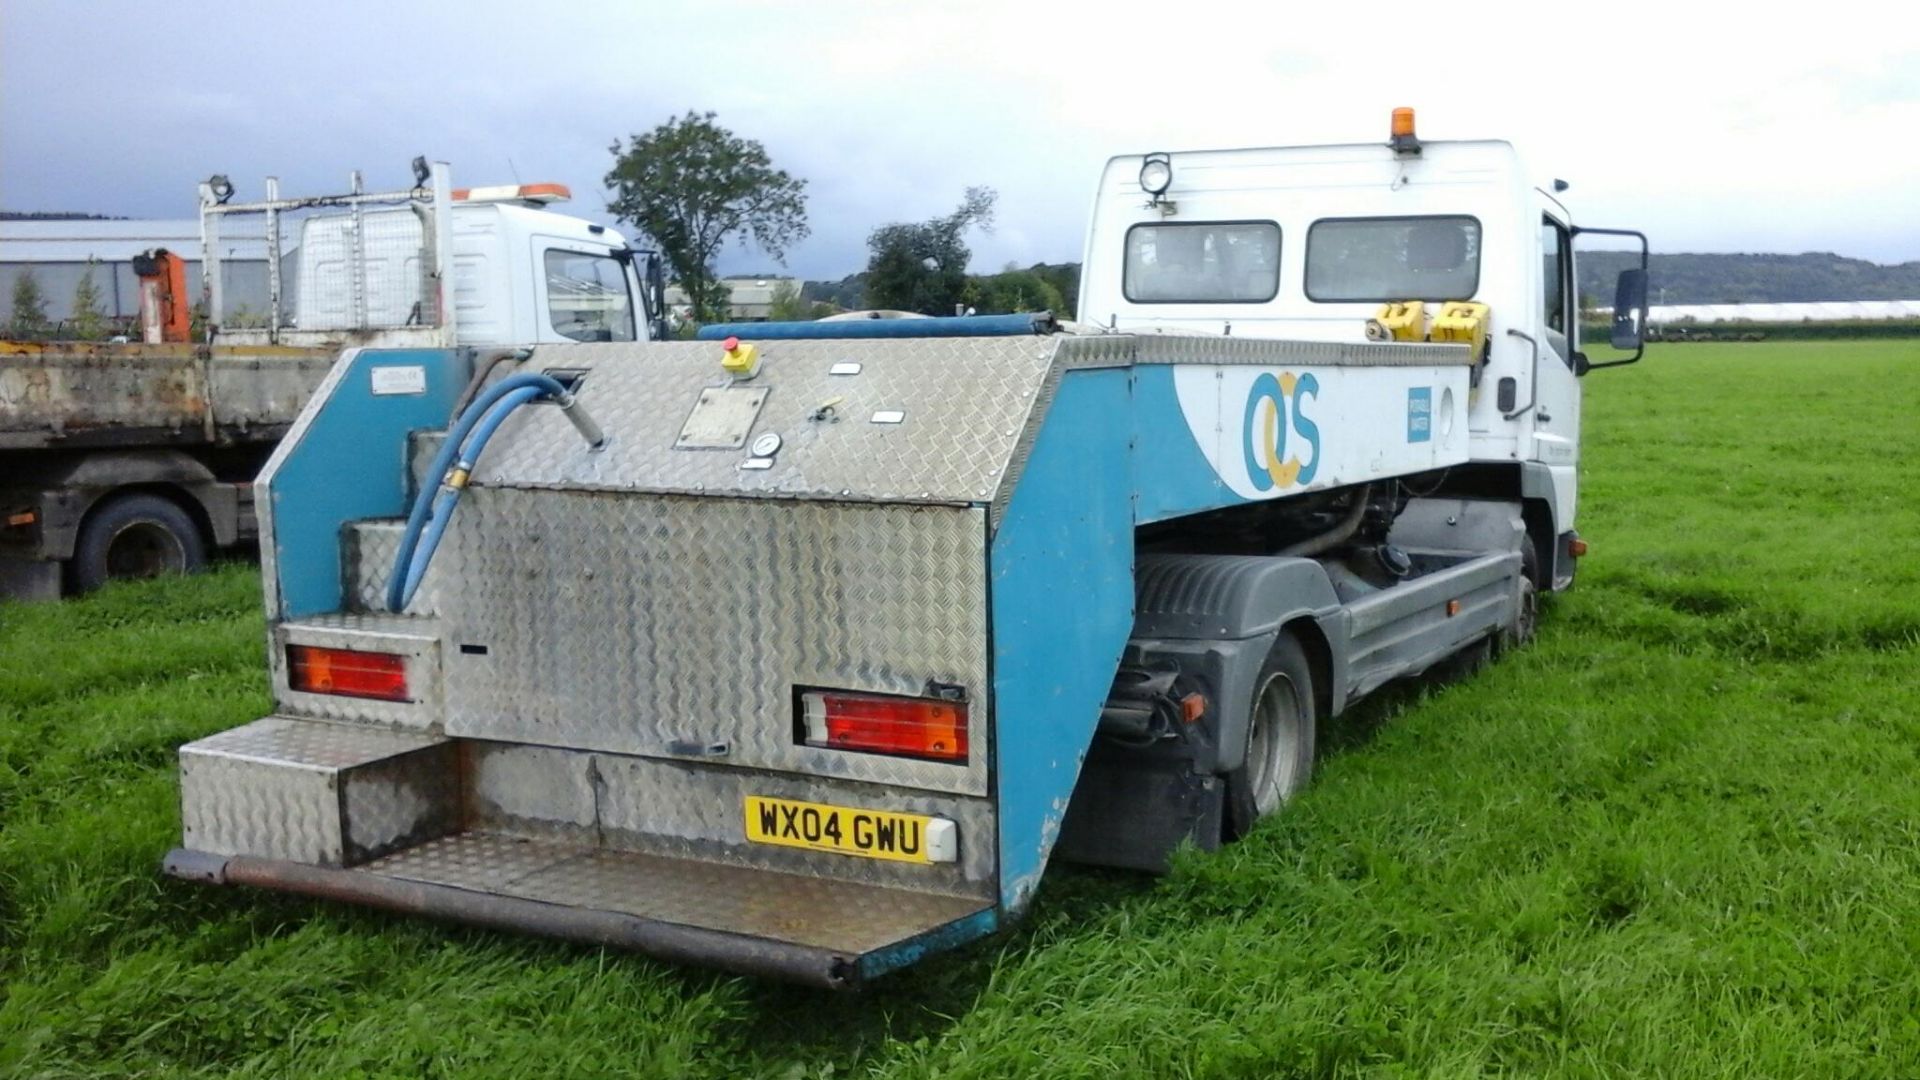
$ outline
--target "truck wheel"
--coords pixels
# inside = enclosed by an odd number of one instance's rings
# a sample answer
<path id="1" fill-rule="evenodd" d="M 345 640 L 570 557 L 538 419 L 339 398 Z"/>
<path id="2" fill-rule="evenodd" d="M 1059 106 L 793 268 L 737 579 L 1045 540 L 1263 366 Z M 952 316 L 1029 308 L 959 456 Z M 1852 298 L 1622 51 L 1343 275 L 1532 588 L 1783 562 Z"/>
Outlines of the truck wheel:
<path id="1" fill-rule="evenodd" d="M 1258 819 L 1272 813 L 1306 784 L 1312 769 L 1316 733 L 1315 696 L 1311 668 L 1299 641 L 1289 633 L 1280 635 L 1257 677 L 1250 709 L 1246 751 L 1242 765 L 1226 774 L 1226 803 L 1224 821 L 1227 840 L 1235 840 L 1247 834 Z"/>
<path id="2" fill-rule="evenodd" d="M 1530 542 L 1523 547 L 1520 609 L 1514 626 L 1503 631 L 1497 638 L 1496 655 L 1524 646 L 1532 640 L 1536 632 L 1539 609 L 1539 562 L 1535 546 Z"/>
<path id="3" fill-rule="evenodd" d="M 160 495 L 133 493 L 111 497 L 92 509 L 80 530 L 71 562 L 72 581 L 77 591 L 91 591 L 110 580 L 144 578 L 170 573 L 188 573 L 199 569 L 205 561 L 204 542 L 197 524 L 183 508 Z"/>

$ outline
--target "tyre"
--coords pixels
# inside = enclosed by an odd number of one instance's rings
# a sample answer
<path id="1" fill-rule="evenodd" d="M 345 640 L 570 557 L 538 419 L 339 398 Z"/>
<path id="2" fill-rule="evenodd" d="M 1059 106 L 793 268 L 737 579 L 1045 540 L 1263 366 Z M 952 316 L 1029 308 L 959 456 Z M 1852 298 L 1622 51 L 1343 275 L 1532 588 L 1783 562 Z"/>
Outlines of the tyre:
<path id="1" fill-rule="evenodd" d="M 1530 542 L 1524 546 L 1522 553 L 1521 595 L 1520 608 L 1515 624 L 1497 635 L 1496 655 L 1524 646 L 1532 640 L 1536 632 L 1540 605 L 1540 572 L 1538 556 L 1534 545 Z"/>
<path id="2" fill-rule="evenodd" d="M 171 573 L 188 573 L 200 569 L 205 560 L 205 544 L 197 523 L 180 505 L 162 496 L 146 493 L 131 493 L 110 497 L 92 509 L 81 527 L 69 568 L 76 591 L 92 591 L 110 580 L 144 578 Z"/>
<path id="3" fill-rule="evenodd" d="M 1305 786 L 1312 770 L 1317 722 L 1312 670 L 1298 638 L 1282 633 L 1255 680 L 1249 715 L 1246 751 L 1242 765 L 1226 774 L 1224 835 L 1229 842 L 1247 834 L 1258 819 L 1272 813 Z"/>

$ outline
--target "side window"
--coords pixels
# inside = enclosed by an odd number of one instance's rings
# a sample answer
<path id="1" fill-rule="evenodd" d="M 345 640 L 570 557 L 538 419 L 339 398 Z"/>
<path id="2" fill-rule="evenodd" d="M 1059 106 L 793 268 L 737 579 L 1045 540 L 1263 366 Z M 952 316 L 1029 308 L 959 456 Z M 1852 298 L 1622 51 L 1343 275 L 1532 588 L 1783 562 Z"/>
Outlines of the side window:
<path id="1" fill-rule="evenodd" d="M 1570 294 L 1569 280 L 1570 260 L 1570 237 L 1566 228 L 1549 216 L 1543 216 L 1540 232 L 1540 240 L 1543 263 L 1541 281 L 1541 316 L 1547 344 L 1564 363 L 1571 364 L 1570 323 L 1570 309 L 1573 299 Z"/>
<path id="2" fill-rule="evenodd" d="M 634 313 L 623 267 L 619 261 L 607 255 L 548 249 L 544 257 L 550 323 L 556 332 L 575 341 L 632 341 L 636 339 Z"/>

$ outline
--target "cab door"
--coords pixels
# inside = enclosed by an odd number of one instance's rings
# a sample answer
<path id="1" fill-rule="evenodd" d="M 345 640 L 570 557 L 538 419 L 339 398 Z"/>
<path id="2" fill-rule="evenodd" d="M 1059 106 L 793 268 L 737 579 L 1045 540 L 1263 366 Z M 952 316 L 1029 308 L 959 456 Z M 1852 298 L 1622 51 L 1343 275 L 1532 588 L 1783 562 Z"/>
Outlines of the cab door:
<path id="1" fill-rule="evenodd" d="M 1534 294 L 1534 311 L 1537 330 L 1537 361 L 1531 410 L 1533 459 L 1553 471 L 1558 523 L 1563 530 L 1572 526 L 1579 451 L 1581 388 L 1577 373 L 1577 321 L 1580 302 L 1574 291 L 1571 228 L 1560 211 L 1550 204 L 1539 214 L 1537 272 Z"/>
<path id="2" fill-rule="evenodd" d="M 536 340 L 541 343 L 580 342 L 627 342 L 639 340 L 640 326 L 628 264 L 606 246 L 538 235 L 532 239 L 533 253 Z"/>

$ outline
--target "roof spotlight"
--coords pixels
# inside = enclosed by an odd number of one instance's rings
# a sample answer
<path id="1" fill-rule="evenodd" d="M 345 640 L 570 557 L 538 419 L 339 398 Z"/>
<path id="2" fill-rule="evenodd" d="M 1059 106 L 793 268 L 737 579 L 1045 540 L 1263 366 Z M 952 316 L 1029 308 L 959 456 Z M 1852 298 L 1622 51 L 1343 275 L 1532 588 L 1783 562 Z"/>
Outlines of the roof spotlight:
<path id="1" fill-rule="evenodd" d="M 1139 182 L 1142 189 L 1157 202 L 1171 186 L 1172 170 L 1169 154 L 1163 152 L 1146 154 L 1139 173 Z"/>
<path id="2" fill-rule="evenodd" d="M 217 204 L 223 205 L 227 203 L 234 193 L 234 189 L 228 177 L 223 174 L 215 174 L 207 182 L 208 189 L 215 199 Z"/>

